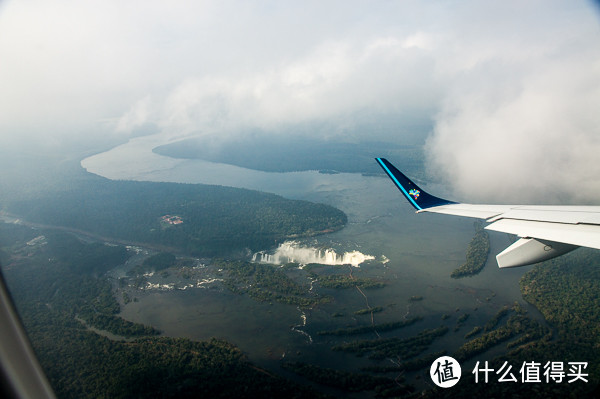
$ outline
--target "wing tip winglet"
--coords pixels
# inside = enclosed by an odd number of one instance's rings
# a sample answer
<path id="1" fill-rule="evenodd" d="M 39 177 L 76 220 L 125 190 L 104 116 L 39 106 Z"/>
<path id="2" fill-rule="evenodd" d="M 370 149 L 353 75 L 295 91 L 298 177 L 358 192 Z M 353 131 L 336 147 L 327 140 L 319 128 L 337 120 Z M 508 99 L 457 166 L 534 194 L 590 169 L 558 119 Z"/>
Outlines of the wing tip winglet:
<path id="1" fill-rule="evenodd" d="M 395 167 L 385 158 L 378 157 L 374 158 L 398 188 L 407 199 L 410 204 L 419 212 L 432 207 L 456 203 L 451 201 L 436 197 L 426 192 L 420 188 L 412 181 Z"/>

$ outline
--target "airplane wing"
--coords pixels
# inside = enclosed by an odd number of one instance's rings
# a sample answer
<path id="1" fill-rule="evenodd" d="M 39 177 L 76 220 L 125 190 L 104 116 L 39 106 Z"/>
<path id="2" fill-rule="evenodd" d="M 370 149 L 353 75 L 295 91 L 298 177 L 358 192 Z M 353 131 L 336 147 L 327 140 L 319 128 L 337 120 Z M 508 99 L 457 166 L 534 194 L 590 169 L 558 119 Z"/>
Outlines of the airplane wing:
<path id="1" fill-rule="evenodd" d="M 39 363 L 16 310 L 1 272 L 0 273 L 0 397 L 21 399 L 26 398 L 54 399 L 56 397 Z"/>
<path id="2" fill-rule="evenodd" d="M 496 256 L 500 268 L 522 266 L 543 261 L 566 253 L 581 246 L 600 249 L 600 206 L 548 206 L 526 205 L 485 205 L 458 203 L 439 198 L 425 192 L 384 158 L 375 158 L 378 163 L 418 213 L 429 212 L 485 219 L 489 223 L 485 229 L 514 234 L 521 238 Z"/>

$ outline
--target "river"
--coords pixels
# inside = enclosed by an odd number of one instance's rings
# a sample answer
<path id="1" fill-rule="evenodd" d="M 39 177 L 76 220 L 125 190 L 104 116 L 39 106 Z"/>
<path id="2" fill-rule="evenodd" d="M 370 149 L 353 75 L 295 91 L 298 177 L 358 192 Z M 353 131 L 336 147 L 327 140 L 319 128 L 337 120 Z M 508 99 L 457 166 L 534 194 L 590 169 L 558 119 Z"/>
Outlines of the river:
<path id="1" fill-rule="evenodd" d="M 519 289 L 519 279 L 530 267 L 499 270 L 494 256 L 510 243 L 507 235 L 491 232 L 491 254 L 483 271 L 477 276 L 455 280 L 449 274 L 464 261 L 466 248 L 474 233 L 473 219 L 431 214 L 416 214 L 385 175 L 377 177 L 346 173 L 323 174 L 316 171 L 281 173 L 260 172 L 229 165 L 189 159 L 175 159 L 152 153 L 152 149 L 167 142 L 159 136 L 138 137 L 103 153 L 84 159 L 80 164 L 90 172 L 113 179 L 215 184 L 266 191 L 292 198 L 327 203 L 344 211 L 348 216 L 348 225 L 338 232 L 305 240 L 297 244 L 306 248 L 331 248 L 339 254 L 355 251 L 374 258 L 362 263 L 356 271 L 362 276 L 383 279 L 388 284 L 384 289 L 366 290 L 369 306 L 384 306 L 385 311 L 374 314 L 375 323 L 398 321 L 405 317 L 422 316 L 424 321 L 394 332 L 393 336 L 410 336 L 423 329 L 447 325 L 451 331 L 435 342 L 430 351 L 445 349 L 451 353 L 464 342 L 464 335 L 476 325 L 482 325 L 503 306 L 519 301 L 538 318 L 538 312 L 523 302 Z M 208 287 L 198 289 L 148 292 L 123 307 L 122 314 L 126 319 L 151 325 L 171 336 L 182 336 L 200 340 L 212 337 L 224 338 L 238 345 L 255 363 L 275 369 L 281 357 L 332 367 L 352 369 L 365 364 L 368 360 L 328 350 L 334 341 L 331 337 L 316 336 L 316 331 L 366 324 L 369 316 L 357 316 L 352 312 L 366 307 L 364 297 L 356 290 L 320 290 L 335 297 L 334 302 L 304 312 L 290 305 L 259 303 L 247 297 Z M 453 331 L 457 318 L 464 313 L 471 314 L 466 323 L 457 331 Z M 422 301 L 410 301 L 411 296 L 423 296 Z M 443 187 L 428 187 L 435 193 Z M 345 316 L 331 318 L 337 313 Z"/>

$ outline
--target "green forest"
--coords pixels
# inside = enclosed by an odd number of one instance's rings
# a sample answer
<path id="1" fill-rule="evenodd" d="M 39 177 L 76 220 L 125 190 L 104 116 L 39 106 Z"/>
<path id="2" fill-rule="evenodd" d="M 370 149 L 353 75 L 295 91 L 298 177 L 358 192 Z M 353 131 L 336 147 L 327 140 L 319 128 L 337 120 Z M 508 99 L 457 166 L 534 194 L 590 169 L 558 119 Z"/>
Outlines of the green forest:
<path id="1" fill-rule="evenodd" d="M 267 372 L 250 363 L 240 349 L 225 341 L 213 339 L 206 342 L 197 342 L 180 338 L 154 337 L 158 332 L 153 328 L 125 321 L 116 315 L 120 305 L 115 301 L 108 279 L 98 276 L 98 272 L 125 262 L 129 256 L 124 247 L 83 243 L 69 234 L 52 231 L 35 230 L 19 225 L 0 223 L 0 240 L 2 244 L 2 270 L 29 336 L 43 368 L 59 398 L 141 398 L 198 397 L 199 392 L 210 398 L 243 397 L 280 397 L 313 398 L 322 396 L 313 390 Z M 88 325 L 126 337 L 140 337 L 132 340 L 111 340 L 87 329 L 81 319 Z"/>
<path id="2" fill-rule="evenodd" d="M 451 274 L 451 278 L 458 278 L 472 276 L 480 272 L 484 267 L 488 257 L 490 246 L 488 233 L 483 228 L 481 222 L 475 222 L 474 224 L 476 232 L 473 238 L 467 247 L 466 256 L 466 262 L 456 269 Z"/>
<path id="3" fill-rule="evenodd" d="M 526 314 L 521 306 L 504 307 L 484 325 L 474 328 L 465 338 L 470 339 L 455 354 L 456 358 L 469 358 L 499 344 L 507 347 L 507 354 L 489 361 L 498 368 L 505 360 L 516 367 L 515 374 L 520 378 L 518 370 L 522 363 L 534 361 L 543 365 L 548 361 L 563 361 L 567 372 L 567 362 L 587 362 L 588 366 L 584 371 L 588 382 L 560 383 L 517 384 L 520 397 L 550 397 L 597 398 L 600 393 L 600 351 L 598 344 L 600 329 L 600 256 L 597 251 L 583 248 L 571 253 L 536 265 L 521 278 L 520 287 L 524 299 L 540 310 L 550 328 L 546 327 Z M 425 393 L 425 398 L 496 397 L 513 397 L 516 385 L 491 381 L 486 384 L 476 384 L 470 378 L 458 384 L 451 390 L 434 389 Z"/>
<path id="4" fill-rule="evenodd" d="M 366 361 L 354 370 L 333 370 L 305 363 L 281 362 L 287 376 L 298 373 L 294 381 L 313 381 L 303 386 L 280 377 L 249 362 L 240 348 L 221 340 L 202 342 L 162 337 L 157 329 L 123 320 L 106 272 L 129 259 L 130 252 L 120 245 L 106 245 L 91 238 L 84 242 L 61 230 L 0 223 L 0 263 L 19 310 L 46 373 L 60 398 L 125 397 L 196 397 L 199 391 L 210 397 L 321 397 L 316 390 L 336 393 L 340 396 L 362 389 L 378 396 L 461 397 L 513 397 L 517 390 L 522 397 L 600 397 L 600 347 L 600 254 L 596 251 L 583 249 L 535 266 L 523 276 L 520 288 L 524 299 L 536 307 L 546 321 L 525 311 L 521 305 L 489 303 L 498 307 L 495 315 L 473 327 L 477 312 L 461 313 L 441 319 L 443 324 L 437 328 L 440 316 L 413 314 L 407 319 L 387 317 L 388 309 L 375 314 L 382 321 L 368 324 L 368 316 L 352 314 L 368 308 L 377 311 L 382 303 L 358 306 L 341 314 L 332 309 L 332 322 L 306 329 L 323 348 L 324 356 L 333 353 Z M 14 179 L 14 186 L 23 190 L 22 196 L 9 195 L 9 189 L 0 190 L 0 199 L 3 209 L 40 225 L 59 225 L 111 238 L 111 242 L 145 243 L 162 252 L 146 259 L 135 273 L 183 265 L 179 255 L 228 256 L 248 249 L 266 249 L 289 237 L 322 233 L 340 228 L 347 222 L 344 214 L 334 208 L 252 191 L 213 186 L 158 183 L 114 182 L 78 171 L 57 184 L 49 179 L 64 172 L 57 166 L 40 170 L 37 180 Z M 222 263 L 227 288 L 260 301 L 285 303 L 310 308 L 323 304 L 323 310 L 335 302 L 333 288 L 346 295 L 353 290 L 385 287 L 386 281 L 316 266 L 304 268 L 309 277 L 318 280 L 312 293 L 302 272 L 227 260 Z M 471 361 L 487 360 L 497 368 L 506 360 L 517 369 L 523 361 L 586 361 L 589 383 L 557 384 L 477 384 L 467 377 L 450 390 L 430 388 L 411 394 L 410 383 L 396 377 L 410 372 L 416 379 L 426 378 L 431 361 L 444 354 Z M 450 351 L 440 351 L 441 341 L 456 336 L 462 341 Z M 410 304 L 427 306 L 427 299 L 415 294 Z M 107 331 L 124 339 L 115 341 L 100 335 L 95 330 Z M 171 225 L 162 218 L 167 215 L 177 216 L 183 223 Z M 364 291 L 370 297 L 382 290 Z M 392 365 L 388 357 L 401 360 Z M 0 187 L 9 187 L 5 178 Z M 462 372 L 472 377 L 470 368 Z M 330 296 L 319 294 L 319 287 Z M 350 323 L 352 316 L 360 321 Z M 464 331 L 451 332 L 464 326 Z"/>
<path id="5" fill-rule="evenodd" d="M 68 233 L 53 231 L 44 231 L 43 239 L 37 239 L 34 245 L 28 244 L 6 237 L 12 231 L 20 231 L 24 234 L 34 235 L 40 233 L 23 226 L 7 224 L 0 224 L 3 235 L 3 245 L 13 254 L 2 262 L 9 287 L 26 287 L 22 289 L 12 288 L 12 293 L 17 302 L 41 305 L 65 317 L 80 320 L 89 326 L 121 336 L 128 337 L 156 335 L 160 333 L 151 327 L 132 323 L 117 316 L 120 311 L 120 307 L 114 296 L 110 282 L 103 276 L 106 271 L 126 261 L 130 255 L 124 247 L 107 245 L 96 243 L 84 243 Z M 6 244 L 13 243 L 7 248 Z"/>
<path id="6" fill-rule="evenodd" d="M 436 338 L 442 336 L 448 332 L 448 328 L 443 325 L 435 329 L 430 329 L 424 330 L 413 337 L 405 338 L 399 338 L 395 337 L 389 338 L 380 338 L 373 340 L 361 340 L 334 346 L 331 350 L 355 353 L 360 356 L 367 355 L 372 359 L 394 358 L 399 357 L 405 359 L 413 358 L 426 350 Z"/>
<path id="7" fill-rule="evenodd" d="M 519 303 L 501 306 L 494 315 L 482 324 L 472 327 L 464 336 L 465 342 L 452 353 L 440 352 L 429 352 L 434 341 L 448 333 L 448 327 L 444 326 L 435 329 L 423 330 L 415 335 L 407 337 L 386 335 L 375 339 L 348 340 L 352 335 L 386 331 L 386 326 L 393 328 L 401 327 L 403 323 L 387 323 L 361 327 L 351 327 L 321 331 L 317 335 L 345 337 L 343 341 L 332 346 L 331 350 L 344 352 L 371 359 L 379 364 L 361 368 L 364 372 L 385 374 L 390 377 L 401 375 L 405 372 L 420 372 L 428 379 L 428 368 L 437 357 L 447 354 L 461 361 L 487 360 L 498 369 L 505 361 L 513 365 L 514 374 L 520 379 L 519 369 L 524 362 L 536 361 L 543 365 L 548 361 L 574 362 L 587 362 L 586 375 L 587 383 L 580 381 L 569 384 L 565 381 L 561 384 L 518 384 L 518 390 L 523 397 L 598 397 L 600 377 L 598 338 L 600 330 L 600 255 L 595 250 L 581 249 L 570 254 L 536 265 L 522 277 L 520 285 L 523 298 L 540 310 L 548 324 L 532 316 Z M 463 378 L 454 388 L 446 390 L 437 388 L 427 389 L 419 393 L 420 397 L 432 398 L 493 397 L 514 397 L 515 384 L 498 383 L 497 379 L 485 384 L 475 384 L 471 371 L 463 369 L 463 374 L 472 378 Z M 472 317 L 468 312 L 456 317 L 455 332 Z M 311 368 L 304 365 L 294 367 L 299 374 L 310 375 Z M 490 356 L 488 351 L 502 347 L 502 356 Z M 396 366 L 386 365 L 387 359 L 403 359 Z M 422 319 L 418 316 L 405 322 L 408 326 Z"/>
<path id="8" fill-rule="evenodd" d="M 286 172 L 316 170 L 326 173 L 340 172 L 373 174 L 384 176 L 374 159 L 376 157 L 390 157 L 398 160 L 397 166 L 412 176 L 421 175 L 423 170 L 423 159 L 420 146 L 414 145 L 400 145 L 386 142 L 346 143 L 337 140 L 333 142 L 327 139 L 319 140 L 315 137 L 310 139 L 294 138 L 288 136 L 268 135 L 262 134 L 238 138 L 219 146 L 207 145 L 204 138 L 192 138 L 160 146 L 154 149 L 155 153 L 175 158 L 201 159 L 214 162 L 225 163 L 251 169 L 272 172 Z"/>
<path id="9" fill-rule="evenodd" d="M 30 222 L 46 225 L 61 226 L 133 243 L 142 243 L 166 250 L 196 256 L 221 256 L 242 253 L 247 249 L 254 251 L 270 248 L 287 239 L 315 235 L 338 230 L 346 224 L 347 218 L 343 212 L 330 206 L 297 200 L 290 200 L 276 195 L 249 190 L 219 186 L 189 184 L 113 181 L 91 176 L 72 180 L 60 190 L 41 193 L 28 198 L 4 202 L 6 210 Z M 166 216 L 176 216 L 182 223 L 172 225 L 166 220 Z"/>
<path id="10" fill-rule="evenodd" d="M 324 275 L 319 277 L 319 283 L 322 287 L 340 289 L 355 288 L 355 287 L 368 289 L 379 288 L 383 288 L 385 285 L 385 283 L 371 278 L 357 277 L 346 275 Z"/>
<path id="11" fill-rule="evenodd" d="M 327 330 L 319 331 L 317 335 L 327 335 L 342 336 L 364 334 L 370 332 L 378 332 L 378 333 L 390 331 L 409 326 L 423 319 L 421 316 L 416 316 L 409 319 L 395 322 L 381 323 L 371 325 L 367 326 L 358 327 L 344 328 L 333 330 Z"/>
<path id="12" fill-rule="evenodd" d="M 302 307 L 309 307 L 328 302 L 333 298 L 309 293 L 308 286 L 303 286 L 297 283 L 288 277 L 283 270 L 274 267 L 270 265 L 240 261 L 227 261 L 221 260 L 215 261 L 215 265 L 222 268 L 227 275 L 224 284 L 228 289 L 235 293 L 248 295 L 254 299 L 260 301 L 272 302 L 273 301 L 286 304 L 296 305 Z"/>
<path id="13" fill-rule="evenodd" d="M 0 261 L 27 329 L 43 366 L 60 397 L 91 397 L 192 396 L 200 390 L 208 392 L 214 397 L 233 395 L 233 386 L 244 385 L 250 393 L 261 395 L 303 397 L 317 394 L 310 388 L 292 383 L 252 365 L 239 349 L 224 341 L 197 342 L 156 336 L 159 332 L 151 327 L 128 322 L 118 316 L 119 306 L 104 272 L 129 259 L 130 252 L 119 246 L 81 241 L 70 234 L 53 230 L 41 230 L 13 224 L 0 224 Z M 541 311 L 549 326 L 532 317 L 518 304 L 499 307 L 495 315 L 466 333 L 464 343 L 450 355 L 462 361 L 485 359 L 498 367 L 505 360 L 516 367 L 525 361 L 543 362 L 553 360 L 588 362 L 589 383 L 571 384 L 519 384 L 519 391 L 526 396 L 557 396 L 596 397 L 599 373 L 597 339 L 600 329 L 600 258 L 595 250 L 578 250 L 573 253 L 533 267 L 521 280 L 522 296 Z M 421 322 L 421 315 L 400 321 L 319 331 L 317 335 L 331 341 L 330 350 L 366 358 L 373 364 L 354 371 L 331 370 L 305 363 L 283 363 L 282 367 L 307 379 L 346 392 L 367 390 L 377 397 L 411 395 L 412 385 L 395 377 L 405 372 L 424 373 L 434 359 L 446 353 L 431 349 L 434 342 L 450 333 L 453 319 L 458 326 L 471 320 L 472 315 L 463 313 L 454 317 L 442 318 L 447 324 L 406 336 L 393 331 Z M 332 299 L 308 292 L 308 287 L 293 280 L 286 273 L 296 270 L 237 261 L 217 261 L 214 266 L 221 268 L 229 289 L 261 301 L 274 301 L 310 307 Z M 514 385 L 497 383 L 474 384 L 472 379 L 466 378 L 451 390 L 428 389 L 418 394 L 427 397 L 463 397 L 512 395 L 515 391 Z M 163 268 L 166 264 L 178 266 L 181 261 L 169 254 L 159 253 L 141 263 L 146 268 Z M 89 330 L 88 326 L 130 338 L 126 341 L 113 341 Z M 386 333 L 382 338 L 350 340 L 353 336 L 375 332 Z M 492 348 L 505 348 L 503 357 L 489 358 L 487 354 Z M 303 272 L 308 275 L 319 269 L 318 279 L 334 272 L 322 267 Z M 389 358 L 402 360 L 395 365 L 388 364 Z"/>
<path id="14" fill-rule="evenodd" d="M 377 398 L 383 398 L 404 396 L 413 392 L 415 388 L 409 385 L 405 385 L 403 380 L 399 378 L 394 379 L 385 377 L 374 376 L 366 373 L 356 373 L 326 368 L 299 362 L 287 362 L 282 364 L 283 368 L 303 376 L 312 381 L 319 383 L 323 385 L 335 387 L 347 392 L 374 391 Z"/>

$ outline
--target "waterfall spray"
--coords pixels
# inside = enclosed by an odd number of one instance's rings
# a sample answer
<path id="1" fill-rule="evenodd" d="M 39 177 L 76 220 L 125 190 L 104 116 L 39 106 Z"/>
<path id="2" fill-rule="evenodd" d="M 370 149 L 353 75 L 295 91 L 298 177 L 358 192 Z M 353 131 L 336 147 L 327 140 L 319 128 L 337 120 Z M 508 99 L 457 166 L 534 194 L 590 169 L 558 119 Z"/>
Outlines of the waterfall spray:
<path id="1" fill-rule="evenodd" d="M 358 251 L 346 252 L 338 255 L 334 249 L 322 249 L 311 247 L 304 247 L 295 241 L 287 241 L 279 245 L 279 246 L 272 255 L 265 252 L 258 252 L 253 255 L 252 260 L 256 262 L 275 264 L 282 264 L 291 262 L 295 263 L 304 264 L 316 263 L 330 265 L 341 265 L 348 264 L 357 267 L 362 263 L 366 261 L 375 259 L 374 256 L 364 254 Z"/>

